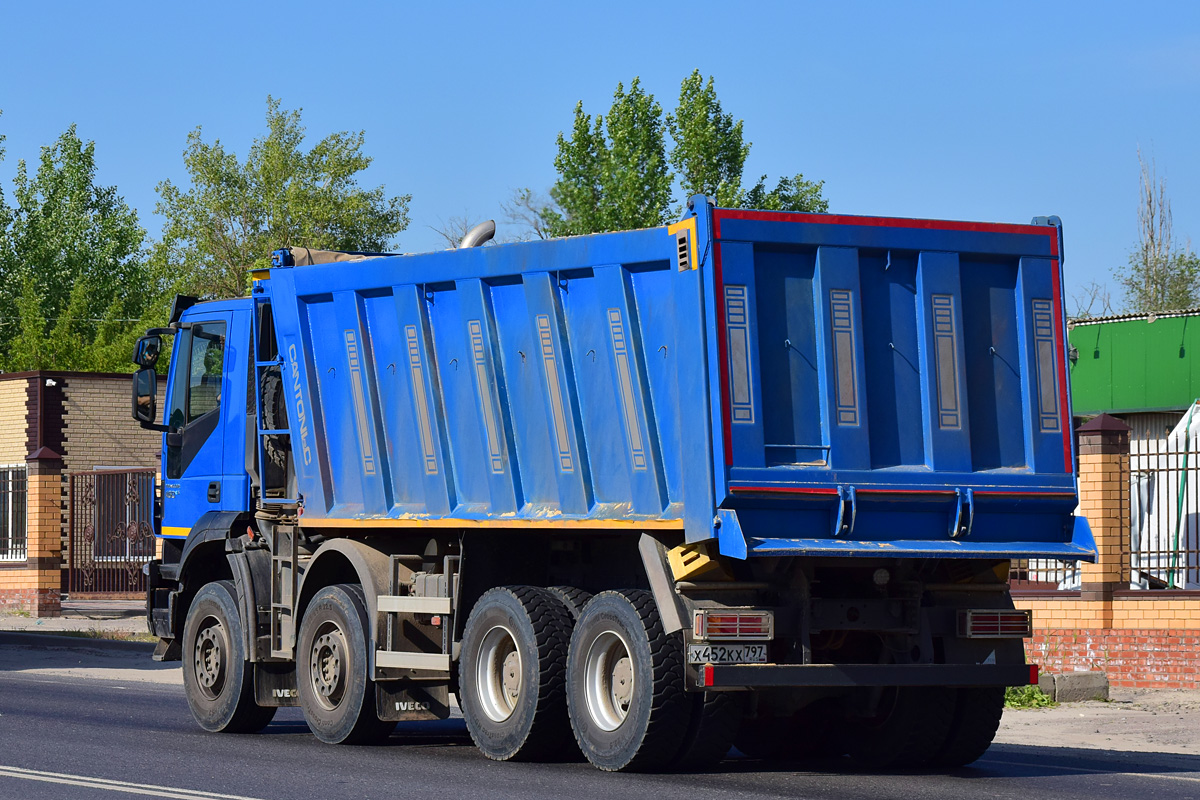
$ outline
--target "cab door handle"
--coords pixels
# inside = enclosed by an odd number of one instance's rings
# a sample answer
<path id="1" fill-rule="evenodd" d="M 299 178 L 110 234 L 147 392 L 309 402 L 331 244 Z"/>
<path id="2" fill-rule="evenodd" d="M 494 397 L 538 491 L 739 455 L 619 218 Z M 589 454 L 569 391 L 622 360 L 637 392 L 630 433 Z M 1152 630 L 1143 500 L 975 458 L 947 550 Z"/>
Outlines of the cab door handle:
<path id="1" fill-rule="evenodd" d="M 213 481 L 208 484 L 207 499 L 209 503 L 218 503 L 220 500 L 221 486 L 219 481 Z"/>

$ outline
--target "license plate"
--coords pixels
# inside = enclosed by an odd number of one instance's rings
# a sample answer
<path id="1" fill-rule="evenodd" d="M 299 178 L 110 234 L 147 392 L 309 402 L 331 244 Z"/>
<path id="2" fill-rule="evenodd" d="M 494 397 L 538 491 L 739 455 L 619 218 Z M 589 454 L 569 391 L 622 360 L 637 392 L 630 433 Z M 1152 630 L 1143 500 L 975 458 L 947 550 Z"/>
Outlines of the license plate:
<path id="1" fill-rule="evenodd" d="M 767 644 L 718 645 L 702 644 L 693 644 L 688 647 L 688 663 L 708 663 L 713 664 L 736 663 L 762 663 L 767 661 Z"/>

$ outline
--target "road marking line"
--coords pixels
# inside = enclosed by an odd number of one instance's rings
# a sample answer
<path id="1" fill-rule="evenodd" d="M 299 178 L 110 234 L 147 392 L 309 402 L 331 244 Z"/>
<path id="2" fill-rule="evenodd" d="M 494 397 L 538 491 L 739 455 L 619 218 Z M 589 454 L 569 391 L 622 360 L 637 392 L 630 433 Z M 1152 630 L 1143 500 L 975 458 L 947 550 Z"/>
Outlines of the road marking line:
<path id="1" fill-rule="evenodd" d="M 1200 783 L 1200 777 L 1196 777 L 1177 775 L 1171 775 L 1159 773 L 1143 773 L 1115 772 L 1102 769 L 1074 767 L 1059 765 L 1051 765 L 1022 762 L 998 761 L 989 759 L 979 763 L 990 764 L 1000 764 L 1010 766 L 1033 767 L 1045 770 L 1061 770 L 1119 777 L 1146 778 L 1155 778 L 1188 782 Z"/>
<path id="2" fill-rule="evenodd" d="M 133 783 L 87 776 L 40 771 L 0 765 L 0 777 L 7 777 L 117 791 L 134 794 L 171 798 L 178 800 L 259 800 L 251 797 L 222 794 L 172 787 Z"/>

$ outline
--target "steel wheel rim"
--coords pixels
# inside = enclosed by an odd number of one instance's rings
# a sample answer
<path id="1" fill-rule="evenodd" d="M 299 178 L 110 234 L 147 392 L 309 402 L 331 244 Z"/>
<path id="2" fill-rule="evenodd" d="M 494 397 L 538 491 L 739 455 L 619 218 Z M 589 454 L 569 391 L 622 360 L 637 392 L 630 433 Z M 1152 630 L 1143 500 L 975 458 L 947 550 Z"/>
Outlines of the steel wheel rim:
<path id="1" fill-rule="evenodd" d="M 348 667 L 347 655 L 349 651 L 344 633 L 334 622 L 325 622 L 318 629 L 314 637 L 309 660 L 309 675 L 314 697 L 321 706 L 327 710 L 335 710 L 343 699 L 348 681 L 347 677 Z"/>
<path id="2" fill-rule="evenodd" d="M 495 723 L 504 722 L 514 713 L 521 694 L 523 679 L 523 662 L 512 631 L 506 627 L 498 625 L 490 629 L 484 636 L 480 645 L 475 674 L 481 708 L 486 716 Z"/>
<path id="3" fill-rule="evenodd" d="M 585 696 L 587 708 L 592 721 L 604 731 L 613 731 L 620 727 L 626 720 L 632 700 L 635 684 L 633 662 L 628 644 L 618 632 L 609 630 L 600 633 L 592 642 L 585 657 Z"/>
<path id="4" fill-rule="evenodd" d="M 193 663 L 195 670 L 195 681 L 202 695 L 209 700 L 217 699 L 225 685 L 228 648 L 224 627 L 216 617 L 208 616 L 201 622 L 194 646 Z"/>

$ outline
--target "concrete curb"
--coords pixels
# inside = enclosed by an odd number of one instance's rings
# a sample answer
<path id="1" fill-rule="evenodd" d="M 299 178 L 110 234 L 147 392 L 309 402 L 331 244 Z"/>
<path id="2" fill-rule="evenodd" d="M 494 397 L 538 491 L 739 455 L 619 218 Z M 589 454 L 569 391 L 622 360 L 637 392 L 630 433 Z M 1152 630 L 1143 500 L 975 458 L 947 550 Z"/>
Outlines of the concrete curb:
<path id="1" fill-rule="evenodd" d="M 35 632 L 13 631 L 0 631 L 0 646 L 9 645 L 54 649 L 76 649 L 125 652 L 150 655 L 155 647 L 155 643 L 66 636 Z"/>
<path id="2" fill-rule="evenodd" d="M 1109 697 L 1109 682 L 1106 674 L 1102 672 L 1081 671 L 1061 674 L 1043 673 L 1039 679 L 1039 688 L 1057 702 L 1077 702 L 1097 700 L 1107 701 Z"/>

